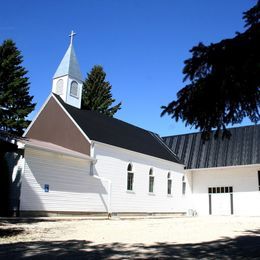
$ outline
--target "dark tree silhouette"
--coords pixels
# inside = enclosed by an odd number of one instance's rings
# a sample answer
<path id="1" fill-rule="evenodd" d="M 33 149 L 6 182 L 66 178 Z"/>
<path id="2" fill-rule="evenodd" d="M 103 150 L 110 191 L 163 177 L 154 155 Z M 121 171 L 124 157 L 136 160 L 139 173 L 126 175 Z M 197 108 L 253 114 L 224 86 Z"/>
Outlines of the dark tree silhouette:
<path id="1" fill-rule="evenodd" d="M 84 109 L 96 111 L 111 117 L 121 108 L 121 102 L 114 106 L 111 105 L 116 101 L 112 98 L 111 89 L 112 87 L 109 82 L 105 80 L 106 74 L 101 66 L 97 65 L 92 68 L 91 73 L 88 73 L 87 77 L 83 85 L 82 100 L 82 108 Z"/>
<path id="2" fill-rule="evenodd" d="M 17 135 L 22 135 L 25 128 L 28 126 L 29 122 L 26 118 L 34 109 L 36 103 L 32 103 L 33 96 L 29 96 L 29 84 L 28 77 L 26 77 L 27 72 L 24 67 L 21 66 L 23 59 L 20 51 L 16 48 L 15 43 L 11 40 L 5 40 L 1 46 L 0 44 L 0 129 L 9 133 Z"/>
<path id="3" fill-rule="evenodd" d="M 260 16 L 260 1 L 257 1 L 256 5 L 245 13 L 243 17 L 246 29 L 244 33 L 238 33 L 234 38 L 222 40 L 221 42 L 205 46 L 202 42 L 191 49 L 192 57 L 185 61 L 185 65 L 183 70 L 184 76 L 184 80 L 189 83 L 177 93 L 177 100 L 173 101 L 166 106 L 163 106 L 161 116 L 168 114 L 177 121 L 181 120 L 185 123 L 198 129 L 203 132 L 203 136 L 206 140 L 213 129 L 217 129 L 215 136 L 218 136 L 220 130 L 223 130 L 223 137 L 231 135 L 225 127 L 241 122 L 246 116 L 254 123 L 259 122 L 260 118 L 259 108 L 260 102 Z"/>

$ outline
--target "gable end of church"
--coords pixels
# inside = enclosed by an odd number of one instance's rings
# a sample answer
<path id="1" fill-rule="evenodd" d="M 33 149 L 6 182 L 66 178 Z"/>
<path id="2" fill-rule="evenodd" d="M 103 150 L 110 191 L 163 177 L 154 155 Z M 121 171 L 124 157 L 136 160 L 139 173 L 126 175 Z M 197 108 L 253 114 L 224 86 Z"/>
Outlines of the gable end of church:
<path id="1" fill-rule="evenodd" d="M 28 130 L 25 134 L 26 138 L 34 139 L 51 143 L 85 154 L 90 156 L 90 140 L 81 132 L 79 128 L 72 120 L 62 108 L 54 96 L 51 96 L 40 112 L 32 123 Z"/>

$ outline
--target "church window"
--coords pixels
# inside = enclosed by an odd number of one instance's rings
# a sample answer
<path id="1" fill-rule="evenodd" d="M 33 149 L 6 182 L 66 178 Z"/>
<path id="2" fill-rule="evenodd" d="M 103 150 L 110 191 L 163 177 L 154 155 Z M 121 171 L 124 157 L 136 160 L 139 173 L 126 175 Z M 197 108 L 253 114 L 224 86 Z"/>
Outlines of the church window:
<path id="1" fill-rule="evenodd" d="M 258 188 L 260 192 L 260 171 L 258 171 Z"/>
<path id="2" fill-rule="evenodd" d="M 76 81 L 72 81 L 71 84 L 70 91 L 70 95 L 77 98 L 79 97 L 79 90 L 78 83 Z"/>
<path id="3" fill-rule="evenodd" d="M 63 79 L 59 79 L 56 84 L 56 94 L 58 95 L 62 95 L 63 93 Z"/>
<path id="4" fill-rule="evenodd" d="M 154 179 L 153 170 L 154 169 L 150 168 L 149 175 L 149 193 L 153 193 L 154 191 Z"/>
<path id="5" fill-rule="evenodd" d="M 171 174 L 172 173 L 168 172 L 167 179 L 167 194 L 170 195 L 172 194 L 172 183 Z"/>
<path id="6" fill-rule="evenodd" d="M 182 178 L 182 195 L 185 195 L 186 191 L 186 183 L 184 175 Z"/>
<path id="7" fill-rule="evenodd" d="M 127 169 L 127 189 L 128 191 L 132 191 L 133 189 L 134 174 L 132 164 L 129 163 Z"/>

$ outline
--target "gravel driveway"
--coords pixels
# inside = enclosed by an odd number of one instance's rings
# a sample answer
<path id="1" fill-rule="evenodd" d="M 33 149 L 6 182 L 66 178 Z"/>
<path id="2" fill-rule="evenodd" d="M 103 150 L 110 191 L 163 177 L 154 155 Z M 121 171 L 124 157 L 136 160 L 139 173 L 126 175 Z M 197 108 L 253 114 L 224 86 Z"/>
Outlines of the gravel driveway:
<path id="1" fill-rule="evenodd" d="M 186 217 L 174 218 L 146 219 L 133 219 L 123 220 L 119 219 L 103 220 L 92 220 L 81 218 L 75 218 L 57 219 L 53 218 L 31 219 L 18 219 L 0 220 L 0 259 L 27 259 L 31 258 L 44 259 L 69 259 L 73 257 L 77 257 L 77 259 L 103 259 L 148 258 L 217 259 L 245 259 L 260 258 L 260 217 L 194 217 L 192 218 Z"/>

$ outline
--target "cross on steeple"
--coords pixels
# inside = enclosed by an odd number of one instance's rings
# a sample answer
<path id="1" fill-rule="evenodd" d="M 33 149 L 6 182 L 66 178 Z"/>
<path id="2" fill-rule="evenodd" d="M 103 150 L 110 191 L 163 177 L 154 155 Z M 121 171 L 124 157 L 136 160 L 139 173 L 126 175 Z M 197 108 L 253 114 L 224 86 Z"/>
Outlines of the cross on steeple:
<path id="1" fill-rule="evenodd" d="M 69 36 L 70 38 L 70 44 L 74 43 L 73 42 L 73 38 L 76 34 L 77 33 L 73 32 L 73 30 L 72 30 Z"/>

